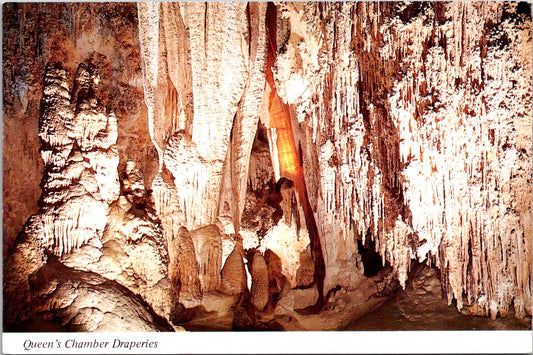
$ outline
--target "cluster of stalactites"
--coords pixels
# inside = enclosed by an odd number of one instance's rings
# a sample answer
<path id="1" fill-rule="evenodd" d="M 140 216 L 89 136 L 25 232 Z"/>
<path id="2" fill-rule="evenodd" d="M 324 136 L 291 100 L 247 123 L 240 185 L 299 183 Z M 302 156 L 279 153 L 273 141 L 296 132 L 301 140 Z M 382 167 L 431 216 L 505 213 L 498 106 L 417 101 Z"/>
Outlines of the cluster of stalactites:
<path id="1" fill-rule="evenodd" d="M 278 56 L 276 71 L 280 94 L 293 105 L 298 121 L 305 124 L 308 134 L 302 141 L 304 152 L 316 150 L 318 163 L 304 157 L 305 171 L 316 171 L 319 177 L 309 190 L 311 200 L 316 200 L 317 223 L 326 245 L 326 259 L 341 260 L 340 243 L 347 249 L 355 232 L 364 238 L 369 230 L 379 252 L 399 273 L 400 280 L 405 283 L 411 259 L 428 260 L 441 269 L 442 281 L 450 302 L 455 298 L 459 308 L 481 315 L 505 315 L 512 302 L 519 317 L 531 313 L 531 190 L 529 173 L 531 164 L 531 19 L 517 13 L 517 4 L 488 3 L 402 4 L 341 3 L 282 7 L 291 30 L 285 52 Z"/>
<path id="2" fill-rule="evenodd" d="M 453 3 L 446 8 L 450 21 L 441 24 L 437 33 L 433 32 L 431 24 L 415 27 L 409 24 L 394 24 L 400 38 L 416 38 L 413 44 L 391 38 L 389 45 L 404 48 L 404 63 L 409 63 L 406 75 L 396 83 L 394 94 L 390 99 L 392 112 L 400 134 L 402 161 L 405 165 L 403 190 L 412 213 L 412 225 L 421 243 L 415 251 L 420 261 L 431 255 L 442 272 L 443 285 L 450 303 L 455 298 L 460 309 L 480 315 L 505 316 L 512 302 L 519 318 L 531 313 L 531 187 L 529 174 L 531 162 L 531 49 L 525 49 L 524 44 L 530 41 L 531 22 L 516 14 L 516 4 L 475 4 Z M 427 49 L 425 65 L 415 66 L 423 42 L 432 40 L 437 44 Z M 415 20 L 421 23 L 435 14 L 429 11 Z M 511 17 L 502 21 L 504 11 Z M 436 43 L 450 43 L 444 47 Z"/>
<path id="3" fill-rule="evenodd" d="M 229 213 L 234 220 L 236 230 L 244 205 L 250 152 L 257 125 L 264 81 L 265 41 L 264 16 L 266 4 L 224 3 L 139 3 L 139 33 L 145 81 L 144 90 L 151 138 L 159 153 L 161 171 L 167 169 L 172 173 L 180 202 L 179 207 L 186 220 L 179 223 L 191 230 L 214 223 L 219 215 Z M 220 201 L 230 195 L 228 204 L 231 211 L 219 211 Z M 225 187 L 224 175 L 229 171 L 232 175 Z"/>

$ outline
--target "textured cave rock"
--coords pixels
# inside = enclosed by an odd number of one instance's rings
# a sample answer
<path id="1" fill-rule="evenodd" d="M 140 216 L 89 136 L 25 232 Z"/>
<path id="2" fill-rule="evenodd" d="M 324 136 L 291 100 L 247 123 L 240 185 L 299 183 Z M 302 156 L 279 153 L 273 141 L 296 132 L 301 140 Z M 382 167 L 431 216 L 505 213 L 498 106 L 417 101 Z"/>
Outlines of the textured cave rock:
<path id="1" fill-rule="evenodd" d="M 96 67 L 79 64 L 71 94 L 64 69 L 48 67 L 44 78 L 43 107 L 40 124 L 41 152 L 45 165 L 45 172 L 42 183 L 41 211 L 29 219 L 16 245 L 13 258 L 7 260 L 7 269 L 20 268 L 21 272 L 14 281 L 17 286 L 7 286 L 22 291 L 22 301 L 28 301 L 28 293 L 38 292 L 36 282 L 26 285 L 28 276 L 47 261 L 42 250 L 47 249 L 58 257 L 63 264 L 75 269 L 94 272 L 117 282 L 138 294 L 160 314 L 169 317 L 172 302 L 167 273 L 168 258 L 159 221 L 150 207 L 142 176 L 133 162 L 127 161 L 122 194 L 119 199 L 120 186 L 118 178 L 117 123 L 114 113 L 106 114 L 98 97 L 98 84 L 100 79 Z M 88 315 L 77 314 L 88 311 L 74 308 L 68 313 L 72 317 L 81 317 L 76 321 L 83 331 L 115 329 L 120 321 L 120 311 L 113 316 L 112 328 L 92 323 L 100 314 L 106 319 L 105 312 L 96 310 Z M 30 300 L 32 313 L 50 313 L 44 318 L 57 319 L 51 307 L 69 292 L 67 288 L 51 298 L 58 300 L 43 303 L 39 308 Z M 151 320 L 144 320 L 145 326 L 135 325 L 124 327 L 130 330 L 154 330 Z M 53 279 L 51 272 L 61 272 L 52 267 L 41 281 L 55 285 L 63 283 Z M 21 323 L 31 316 L 28 312 L 19 317 L 8 318 L 8 324 Z M 113 298 L 113 291 L 102 291 L 101 295 L 94 296 L 93 303 L 106 298 Z M 131 295 L 127 294 L 108 307 L 122 307 L 121 303 Z M 20 260 L 20 255 L 28 255 L 29 251 L 36 249 L 37 254 Z M 17 304 L 20 300 L 13 300 L 15 309 L 29 306 Z M 79 329 L 67 326 L 66 330 Z M 83 292 L 98 293 L 94 290 Z"/>
<path id="2" fill-rule="evenodd" d="M 118 330 L 143 332 L 152 331 L 172 331 L 173 329 L 165 319 L 157 316 L 147 304 L 126 288 L 117 283 L 93 273 L 73 270 L 50 258 L 47 264 L 30 276 L 29 280 L 32 291 L 33 316 L 38 318 L 29 322 L 37 322 L 43 319 L 63 326 L 65 331 L 79 331 L 88 332 L 92 331 L 109 332 Z"/>
<path id="3" fill-rule="evenodd" d="M 203 291 L 208 292 L 218 290 L 220 284 L 222 265 L 222 241 L 220 233 L 218 229 L 215 225 L 209 225 L 191 232 L 191 238 L 192 238 L 196 253 L 196 258 L 199 264 L 199 276 Z"/>
<path id="4" fill-rule="evenodd" d="M 351 331 L 360 330 L 391 330 L 395 331 L 402 330 L 414 331 L 443 330 L 465 330 L 469 329 L 484 330 L 499 330 L 508 329 L 506 324 L 513 323 L 513 329 L 531 329 L 531 319 L 519 319 L 510 315 L 504 318 L 499 318 L 494 321 L 487 322 L 487 318 L 469 315 L 465 316 L 454 307 L 450 307 L 442 296 L 442 289 L 437 270 L 426 266 L 416 264 L 411 269 L 407 283 L 406 288 L 397 292 L 376 311 L 355 320 L 342 329 Z M 511 315 L 513 310 L 509 309 Z"/>
<path id="5" fill-rule="evenodd" d="M 171 171 L 177 189 L 187 190 L 187 194 L 180 194 L 182 204 L 178 207 L 185 215 L 183 221 L 188 229 L 193 230 L 214 223 L 219 214 L 227 213 L 234 218 L 242 212 L 248 176 L 249 157 L 258 120 L 264 80 L 263 74 L 265 49 L 264 13 L 266 3 L 139 3 L 139 31 L 146 79 L 145 92 L 152 140 L 158 150 L 160 163 Z M 224 174 L 231 174 L 228 185 L 223 190 L 233 191 L 228 201 L 223 201 L 220 195 Z M 184 165 L 187 154 L 194 154 L 191 164 L 198 164 L 197 169 L 187 169 Z M 241 219 L 233 219 L 238 228 Z M 231 211 L 225 212 L 225 203 Z"/>
<path id="6" fill-rule="evenodd" d="M 46 263 L 47 259 L 43 246 L 37 238 L 20 233 L 16 245 L 10 251 L 8 255 L 3 258 L 3 298 L 4 316 L 3 323 L 6 330 L 16 331 L 21 329 L 20 324 L 28 320 L 33 314 L 31 299 L 31 292 L 28 280 L 30 275 L 37 271 L 40 267 Z"/>
<path id="7" fill-rule="evenodd" d="M 268 268 L 265 260 L 263 256 L 259 253 L 254 253 L 251 258 L 250 275 L 251 273 L 252 283 L 250 293 L 251 293 L 251 297 L 250 301 L 256 309 L 260 311 L 264 310 L 268 302 L 269 298 L 269 287 Z M 250 259 L 250 256 L 247 258 Z"/>
<path id="8" fill-rule="evenodd" d="M 122 182 L 122 193 L 118 200 L 111 205 L 106 227 L 101 238 L 101 246 L 86 245 L 59 259 L 66 265 L 81 270 L 92 271 L 117 282 L 138 294 L 152 307 L 157 314 L 168 317 L 175 302 L 171 296 L 170 283 L 168 277 L 168 248 L 164 239 L 160 223 L 152 207 L 143 182 L 143 178 L 133 161 L 127 161 Z"/>
<path id="9" fill-rule="evenodd" d="M 37 188 L 42 178 L 43 161 L 39 156 L 40 140 L 38 136 L 44 73 L 47 64 L 60 62 L 66 71 L 68 87 L 73 83 L 74 75 L 80 63 L 97 65 L 100 74 L 99 93 L 100 97 L 117 118 L 118 126 L 117 149 L 121 157 L 120 164 L 122 169 L 128 157 L 134 157 L 146 179 L 149 187 L 157 169 L 157 153 L 150 141 L 146 116 L 146 106 L 143 101 L 143 76 L 139 46 L 137 13 L 135 4 L 114 4 L 94 3 L 88 4 L 62 3 L 46 4 L 24 3 L 10 3 L 3 8 L 3 65 L 4 153 L 3 157 L 4 175 L 3 185 L 4 193 L 3 241 L 10 247 L 24 222 L 39 210 L 38 202 L 41 191 Z M 19 166 L 24 166 L 24 179 L 20 175 L 22 170 Z"/>
<path id="10" fill-rule="evenodd" d="M 59 256 L 81 246 L 92 239 L 100 239 L 104 230 L 110 203 L 118 198 L 119 188 L 118 173 L 117 169 L 119 160 L 116 147 L 117 133 L 117 122 L 114 113 L 106 113 L 97 98 L 99 77 L 95 67 L 86 68 L 82 63 L 77 70 L 74 87 L 71 96 L 65 70 L 54 68 L 48 68 L 45 75 L 43 93 L 43 110 L 38 134 L 42 141 L 41 152 L 45 167 L 45 174 L 41 183 L 43 193 L 40 200 L 41 208 L 39 213 L 31 217 L 26 227 L 26 233 L 38 236 L 43 244 Z"/>
<path id="11" fill-rule="evenodd" d="M 169 246 L 169 276 L 172 286 L 180 303 L 185 305 L 188 308 L 196 306 L 201 302 L 202 296 L 202 291 L 199 273 L 199 268 L 195 252 L 194 244 L 189 231 L 185 227 L 181 227 L 178 231 L 177 235 L 173 238 Z"/>
<path id="12" fill-rule="evenodd" d="M 247 276 L 243 259 L 242 250 L 241 252 L 242 247 L 237 244 L 226 260 L 221 272 L 221 291 L 227 294 L 240 294 L 245 292 L 248 290 L 247 283 Z"/>
<path id="13" fill-rule="evenodd" d="M 466 315 L 527 317 L 531 315 L 532 271 L 531 186 L 532 77 L 530 5 L 523 3 L 498 2 L 169 3 L 5 4 L 3 13 L 4 161 L 4 311 L 6 325 L 14 330 L 103 331 L 113 329 L 142 331 L 197 330 L 335 330 L 382 304 L 400 287 L 428 288 L 430 295 L 407 292 L 409 301 L 419 296 L 422 304 L 441 297 Z M 375 248 L 382 265 L 368 265 L 365 248 Z M 410 273 L 413 263 L 425 263 L 426 277 Z"/>

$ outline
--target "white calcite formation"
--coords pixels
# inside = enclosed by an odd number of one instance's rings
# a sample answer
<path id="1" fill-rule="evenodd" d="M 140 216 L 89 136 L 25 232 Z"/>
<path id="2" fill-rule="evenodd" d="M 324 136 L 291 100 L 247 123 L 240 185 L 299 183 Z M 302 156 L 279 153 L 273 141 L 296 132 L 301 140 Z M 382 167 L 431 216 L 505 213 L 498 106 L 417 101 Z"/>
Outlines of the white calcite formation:
<path id="1" fill-rule="evenodd" d="M 61 262 L 70 267 L 80 270 L 95 272 L 107 278 L 118 282 L 143 298 L 153 309 L 156 313 L 169 319 L 173 305 L 178 302 L 172 298 L 171 285 L 168 276 L 168 249 L 167 242 L 163 235 L 161 224 L 150 204 L 149 197 L 143 183 L 143 178 L 133 161 L 127 161 L 124 178 L 122 180 L 122 193 L 118 200 L 111 205 L 106 226 L 100 243 L 90 243 L 61 257 Z"/>
<path id="2" fill-rule="evenodd" d="M 100 239 L 106 224 L 110 203 L 117 199 L 120 190 L 117 168 L 119 161 L 116 145 L 117 135 L 117 120 L 113 113 L 107 113 L 97 97 L 99 78 L 96 68 L 81 64 L 78 69 L 72 96 L 71 96 L 65 70 L 51 67 L 46 71 L 43 93 L 43 112 L 41 117 L 39 133 L 42 143 L 41 154 L 44 161 L 45 173 L 42 182 L 41 211 L 32 217 L 26 227 L 26 233 L 36 235 L 42 244 L 59 256 L 81 246 L 92 239 Z"/>
<path id="3" fill-rule="evenodd" d="M 424 11 L 412 24 L 391 23 L 398 36 L 385 39 L 387 48 L 403 47 L 407 49 L 401 63 L 405 69 L 405 76 L 395 84 L 390 99 L 391 113 L 399 132 L 401 161 L 405 165 L 403 191 L 412 213 L 412 226 L 418 235 L 419 245 L 415 251 L 420 261 L 430 257 L 443 272 L 443 280 L 450 302 L 455 297 L 459 309 L 466 305 L 473 314 L 505 316 L 512 301 L 518 317 L 531 313 L 531 226 L 531 23 L 516 17 L 516 4 L 479 3 L 475 4 L 454 3 L 443 10 L 445 19 L 437 31 L 432 31 L 435 11 Z M 426 57 L 423 66 L 415 65 L 415 58 Z M 403 43 L 407 35 L 415 40 L 411 43 Z M 445 43 L 432 46 L 424 43 Z M 411 99 L 405 97 L 406 93 L 411 93 Z"/>
<path id="4" fill-rule="evenodd" d="M 151 137 L 160 154 L 160 169 L 167 167 L 172 174 L 181 204 L 177 207 L 184 215 L 185 220 L 178 223 L 192 230 L 214 223 L 219 215 L 239 216 L 243 211 L 248 175 L 249 157 L 259 117 L 259 111 L 264 85 L 263 67 L 266 49 L 265 44 L 264 15 L 266 4 L 242 3 L 139 3 L 139 32 L 146 80 L 145 85 L 145 95 L 148 108 Z M 221 202 L 221 191 L 233 191 L 225 204 Z M 228 186 L 222 187 L 224 170 L 228 176 Z M 239 221 L 237 217 L 234 228 L 238 229 Z M 226 204 L 230 211 L 223 211 Z"/>
<path id="5" fill-rule="evenodd" d="M 174 245 L 182 227 L 192 231 L 191 238 L 198 268 L 193 270 L 172 258 L 186 254 L 169 251 L 170 271 L 177 267 L 184 276 L 175 275 L 176 281 L 182 277 L 199 277 L 201 289 L 191 280 L 183 280 L 179 293 L 187 302 L 187 306 L 194 306 L 202 293 L 213 291 L 220 287 L 222 263 L 227 261 L 229 250 L 223 253 L 223 246 L 233 249 L 235 244 L 227 238 L 222 239 L 218 231 L 205 234 L 207 226 L 217 224 L 232 233 L 238 231 L 245 203 L 250 155 L 257 127 L 264 84 L 265 35 L 264 22 L 265 4 L 227 3 L 139 3 L 139 31 L 145 78 L 145 94 L 151 138 L 159 153 L 160 171 L 152 183 L 155 205 L 169 246 Z M 180 262 L 192 265 L 192 259 Z M 190 283 L 195 291 L 186 289 Z"/>
<path id="6" fill-rule="evenodd" d="M 160 224 L 151 207 L 141 174 L 132 161 L 126 163 L 122 194 L 119 198 L 120 186 L 118 179 L 117 120 L 113 114 L 106 114 L 98 97 L 98 75 L 96 69 L 82 64 L 77 71 L 72 97 L 69 92 L 66 69 L 49 67 L 46 72 L 39 135 L 43 144 L 41 150 L 45 167 L 40 213 L 30 218 L 10 257 L 6 261 L 6 268 L 11 270 L 5 284 L 11 299 L 7 304 L 13 304 L 13 316 L 7 318 L 9 324 L 21 324 L 29 330 L 44 321 L 41 330 L 58 325 L 62 330 L 107 331 L 119 329 L 140 331 L 173 330 L 168 321 L 173 301 L 167 274 L 168 254 Z"/>
<path id="7" fill-rule="evenodd" d="M 519 318 L 531 312 L 531 75 L 531 20 L 517 11 L 517 4 L 491 3 L 410 4 L 406 3 L 315 3 L 281 5 L 290 29 L 285 49 L 278 55 L 276 74 L 279 94 L 292 105 L 303 133 L 299 137 L 304 153 L 304 167 L 311 201 L 315 201 L 316 218 L 323 244 L 329 286 L 347 279 L 335 277 L 355 267 L 356 250 L 354 237 L 370 235 L 383 258 L 397 270 L 400 281 L 404 287 L 411 260 L 427 261 L 441 270 L 443 286 L 450 302 L 456 298 L 458 309 L 480 315 L 504 316 L 512 303 Z"/>

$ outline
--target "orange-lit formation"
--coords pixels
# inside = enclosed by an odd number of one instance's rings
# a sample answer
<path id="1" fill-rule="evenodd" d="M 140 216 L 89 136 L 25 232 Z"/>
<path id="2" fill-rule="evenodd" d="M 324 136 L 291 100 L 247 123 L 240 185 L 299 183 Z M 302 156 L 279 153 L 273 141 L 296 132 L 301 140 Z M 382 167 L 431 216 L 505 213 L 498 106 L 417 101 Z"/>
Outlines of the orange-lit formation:
<path id="1" fill-rule="evenodd" d="M 276 142 L 278 153 L 280 168 L 280 175 L 288 178 L 295 181 L 297 174 L 301 173 L 301 164 L 298 158 L 298 154 L 292 129 L 290 112 L 287 104 L 283 103 L 281 98 L 277 95 L 275 86 L 271 86 L 271 90 L 269 100 L 269 116 L 270 128 L 274 128 L 277 136 L 277 140 Z"/>
<path id="2" fill-rule="evenodd" d="M 267 10 L 268 45 L 266 67 L 266 89 L 269 94 L 268 101 L 269 128 L 274 129 L 277 137 L 276 142 L 278 153 L 280 176 L 289 178 L 293 181 L 304 213 L 311 244 L 311 251 L 315 269 L 314 276 L 314 281 L 317 285 L 319 296 L 316 306 L 321 306 L 324 300 L 323 295 L 323 286 L 325 274 L 325 269 L 321 243 L 313 212 L 309 202 L 306 188 L 305 179 L 302 166 L 296 146 L 292 125 L 291 115 L 289 105 L 283 101 L 277 93 L 273 75 L 272 68 L 275 62 L 275 53 L 277 52 L 276 37 L 276 18 L 275 7 L 270 4 Z"/>

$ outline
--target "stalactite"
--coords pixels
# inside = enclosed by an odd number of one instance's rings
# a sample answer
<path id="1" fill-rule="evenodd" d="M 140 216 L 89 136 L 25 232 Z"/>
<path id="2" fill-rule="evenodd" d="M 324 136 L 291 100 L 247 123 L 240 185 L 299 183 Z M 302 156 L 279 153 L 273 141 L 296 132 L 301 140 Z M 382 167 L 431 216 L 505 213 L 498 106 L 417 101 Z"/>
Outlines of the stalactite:
<path id="1" fill-rule="evenodd" d="M 522 300 L 531 298 L 531 282 L 529 278 L 518 278 L 511 270 L 531 265 L 531 256 L 509 253 L 510 250 L 528 250 L 519 244 L 531 239 L 529 218 L 521 221 L 521 217 L 530 207 L 519 202 L 514 191 L 520 191 L 527 196 L 531 194 L 524 175 L 510 173 L 515 169 L 524 171 L 522 167 L 531 157 L 530 148 L 525 148 L 522 155 L 517 154 L 525 130 L 513 128 L 522 124 L 522 112 L 531 111 L 531 106 L 509 98 L 531 94 L 528 85 L 512 85 L 518 77 L 523 78 L 519 71 L 509 70 L 514 66 L 529 68 L 532 64 L 523 61 L 522 36 L 511 34 L 505 51 L 489 43 L 506 33 L 510 20 L 500 20 L 504 11 L 514 11 L 498 4 L 454 4 L 450 7 L 449 20 L 441 26 L 440 43 L 453 43 L 453 46 L 435 46 L 428 48 L 425 67 L 416 67 L 411 64 L 424 42 L 434 41 L 431 21 L 415 31 L 420 34 L 408 47 L 413 53 L 403 59 L 408 71 L 406 77 L 399 82 L 391 101 L 402 138 L 402 160 L 406 162 L 404 192 L 413 212 L 413 226 L 423 244 L 418 249 L 418 259 L 423 260 L 430 255 L 437 258 L 437 265 L 447 270 L 443 276 L 449 302 L 455 297 L 459 308 L 481 315 L 505 315 L 514 296 L 516 314 L 521 317 L 528 312 Z M 401 89 L 412 86 L 421 103 L 401 100 L 398 95 Z M 398 36 L 412 36 L 415 30 L 407 24 L 397 24 Z M 410 111 L 419 116 L 422 124 L 412 121 Z M 497 22 L 504 28 L 503 34 L 491 26 Z M 423 16 L 434 22 L 432 10 Z M 510 236 L 512 229 L 521 236 L 516 239 Z M 427 95 L 438 91 L 441 96 Z M 406 46 L 402 41 L 394 45 Z"/>
<path id="2" fill-rule="evenodd" d="M 266 55 L 266 34 L 264 21 L 266 8 L 266 3 L 248 3 L 246 12 L 249 19 L 249 53 L 247 67 L 249 77 L 246 84 L 245 92 L 238 106 L 232 129 L 230 152 L 231 183 L 235 192 L 233 194 L 234 198 L 232 215 L 234 220 L 234 224 L 238 229 L 241 223 L 245 202 L 249 172 L 252 146 L 256 135 L 265 77 L 264 70 Z"/>
<path id="3" fill-rule="evenodd" d="M 160 149 L 160 169 L 167 164 L 172 165 L 168 168 L 175 174 L 167 149 L 180 153 L 170 146 L 176 134 L 185 134 L 195 148 L 196 159 L 200 159 L 203 165 L 195 178 L 193 168 L 188 169 L 191 175 L 187 184 L 193 189 L 178 191 L 178 196 L 184 200 L 181 207 L 186 215 L 188 229 L 195 229 L 216 222 L 219 212 L 221 191 L 228 190 L 222 183 L 224 169 L 232 169 L 231 184 L 235 185 L 237 197 L 231 199 L 231 214 L 234 219 L 234 227 L 239 228 L 239 221 L 244 205 L 244 194 L 248 172 L 248 161 L 257 122 L 262 90 L 264 60 L 265 56 L 264 4 L 181 3 L 139 6 L 140 34 L 145 63 L 144 71 L 148 77 L 145 93 L 152 130 L 152 139 Z M 153 30 L 160 18 L 162 22 L 161 29 Z M 180 179 L 181 171 L 175 178 Z M 230 160 L 226 159 L 230 151 Z M 183 194 L 192 196 L 187 198 Z"/>
<path id="4" fill-rule="evenodd" d="M 170 140 L 167 148 L 164 154 L 164 163 L 174 178 L 173 188 L 179 201 L 179 205 L 185 216 L 186 227 L 191 228 L 204 225 L 207 221 L 203 218 L 203 212 L 206 207 L 206 193 L 209 176 L 209 168 L 207 162 L 199 156 L 196 144 L 183 134 L 179 133 Z"/>
<path id="5" fill-rule="evenodd" d="M 532 75 L 530 3 L 311 2 L 305 3 L 162 3 L 70 5 L 4 5 L 5 200 L 6 268 L 6 323 L 15 330 L 54 325 L 94 331 L 123 326 L 131 319 L 140 330 L 160 330 L 156 313 L 179 325 L 247 329 L 329 329 L 380 304 L 396 287 L 418 288 L 417 296 L 424 300 L 424 282 L 408 280 L 423 262 L 430 266 L 428 293 L 445 297 L 463 313 L 494 318 L 514 313 L 519 319 L 531 314 L 532 274 L 531 158 Z M 367 254 L 375 253 L 382 266 L 371 265 Z M 102 307 L 84 307 L 107 295 Z M 123 304 L 127 320 L 114 316 Z M 41 196 L 35 179 L 42 169 Z M 370 265 L 381 271 L 370 276 Z M 99 284 L 87 285 L 88 277 Z"/>

